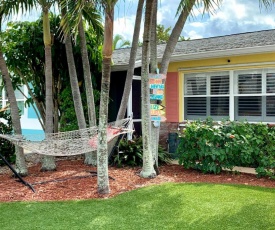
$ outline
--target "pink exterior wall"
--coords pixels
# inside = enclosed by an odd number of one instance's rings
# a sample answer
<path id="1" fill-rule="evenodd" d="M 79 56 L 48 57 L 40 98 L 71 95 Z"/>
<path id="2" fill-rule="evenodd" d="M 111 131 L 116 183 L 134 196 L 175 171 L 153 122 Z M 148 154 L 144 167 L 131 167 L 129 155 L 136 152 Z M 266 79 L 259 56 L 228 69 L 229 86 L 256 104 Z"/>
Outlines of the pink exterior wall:
<path id="1" fill-rule="evenodd" d="M 166 114 L 167 122 L 179 122 L 179 105 L 178 80 L 178 72 L 168 72 L 167 75 L 165 86 L 165 96 L 166 110 Z"/>

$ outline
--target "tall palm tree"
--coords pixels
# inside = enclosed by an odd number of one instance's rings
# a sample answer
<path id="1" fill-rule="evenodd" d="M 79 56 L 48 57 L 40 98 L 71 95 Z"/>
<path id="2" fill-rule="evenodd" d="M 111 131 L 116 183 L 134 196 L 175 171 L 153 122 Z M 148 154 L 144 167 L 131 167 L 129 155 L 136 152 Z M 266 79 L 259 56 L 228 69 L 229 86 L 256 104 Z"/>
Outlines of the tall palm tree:
<path id="1" fill-rule="evenodd" d="M 10 105 L 11 114 L 12 122 L 14 130 L 14 133 L 17 134 L 21 135 L 22 133 L 19 112 L 15 95 L 10 77 L 3 54 L 1 50 L 1 43 L 0 45 L 0 67 L 1 73 L 5 87 Z M 25 160 L 23 148 L 16 146 L 15 145 L 16 162 L 16 166 L 17 170 L 20 175 L 25 176 L 29 173 L 28 172 Z"/>
<path id="2" fill-rule="evenodd" d="M 94 1 L 82 1 L 60 0 L 61 8 L 67 11 L 62 20 L 61 26 L 66 35 L 72 28 L 78 31 L 82 61 L 85 88 L 88 111 L 89 125 L 91 127 L 96 126 L 96 116 L 94 99 L 92 79 L 89 60 L 88 56 L 87 45 L 84 27 L 83 16 L 99 35 L 97 36 L 101 36 L 103 29 L 101 23 L 101 17 L 94 5 Z M 88 164 L 96 165 L 96 152 L 85 154 L 85 163 Z M 78 128 L 83 128 L 82 125 Z"/>
<path id="3" fill-rule="evenodd" d="M 74 58 L 71 37 L 66 34 L 64 34 L 64 38 L 66 54 L 68 66 L 70 82 L 75 111 L 77 119 L 77 121 L 79 129 L 84 129 L 86 128 L 86 124 L 83 107 L 79 87 L 77 75 Z M 66 12 L 66 9 L 62 8 L 62 16 L 63 18 Z"/>
<path id="4" fill-rule="evenodd" d="M 152 23 L 150 43 L 150 72 L 152 73 L 156 73 L 158 72 L 157 53 L 157 16 L 158 0 L 155 0 L 153 7 L 152 18 Z M 151 122 L 151 140 L 152 152 L 154 163 L 154 167 L 158 176 L 159 173 L 158 166 L 158 152 L 159 132 L 159 127 L 160 123 L 158 122 Z M 153 103 L 151 99 L 151 104 L 157 104 L 157 100 L 153 101 Z"/>
<path id="5" fill-rule="evenodd" d="M 127 108 L 127 104 L 128 102 L 131 89 L 133 76 L 134 74 L 135 64 L 138 46 L 140 30 L 144 1 L 145 0 L 139 0 L 138 3 L 136 14 L 135 24 L 132 42 L 132 46 L 131 48 L 130 55 L 129 64 L 126 77 L 123 94 L 121 102 L 117 116 L 116 120 L 120 120 L 124 118 Z"/>
<path id="6" fill-rule="evenodd" d="M 19 112 L 15 95 L 11 80 L 2 50 L 2 40 L 0 40 L 0 67 L 1 73 L 7 94 L 10 105 L 11 114 L 12 122 L 15 134 L 22 134 Z M 1 32 L 1 26 L 4 18 L 8 18 L 12 12 L 15 13 L 21 8 L 22 9 L 29 10 L 32 5 L 27 2 L 29 1 L 19 0 L 1 0 L 0 5 L 0 34 Z M 23 148 L 17 146 L 15 147 L 16 161 L 16 166 L 17 170 L 20 175 L 25 176 L 29 173 L 26 164 Z"/>
<path id="7" fill-rule="evenodd" d="M 103 57 L 102 74 L 101 93 L 100 100 L 99 123 L 98 145 L 97 152 L 97 178 L 98 192 L 101 194 L 106 194 L 110 192 L 109 184 L 108 171 L 108 158 L 107 135 L 108 109 L 108 103 L 110 84 L 111 63 L 112 53 L 113 34 L 114 12 L 114 7 L 118 0 L 101 0 L 101 6 L 103 7 L 105 16 L 104 31 L 104 35 L 103 52 L 102 50 Z"/>
<path id="8" fill-rule="evenodd" d="M 145 17 L 144 26 L 143 43 L 142 50 L 142 56 L 141 79 L 141 87 L 142 109 L 142 126 L 143 136 L 142 134 L 143 142 L 143 165 L 141 173 L 140 171 L 140 176 L 146 178 L 152 178 L 156 176 L 156 173 L 153 166 L 154 165 L 153 160 L 151 144 L 151 134 L 150 103 L 149 80 L 149 67 L 150 39 L 152 23 L 152 13 L 154 5 L 155 0 L 147 0 L 146 3 Z"/>
<path id="9" fill-rule="evenodd" d="M 45 91 L 46 97 L 45 95 L 46 108 L 45 123 L 45 127 L 46 139 L 48 133 L 53 133 L 54 131 L 53 114 L 54 109 L 53 100 L 53 87 L 52 64 L 52 54 L 51 50 L 52 46 L 52 36 L 50 30 L 50 26 L 49 11 L 54 1 L 52 0 L 38 0 L 38 2 L 42 9 L 43 21 L 43 38 L 45 50 L 45 85 L 46 89 Z M 56 168 L 55 160 L 53 156 L 44 156 L 42 159 L 42 163 L 41 170 L 45 171 L 49 171 L 57 169 Z"/>

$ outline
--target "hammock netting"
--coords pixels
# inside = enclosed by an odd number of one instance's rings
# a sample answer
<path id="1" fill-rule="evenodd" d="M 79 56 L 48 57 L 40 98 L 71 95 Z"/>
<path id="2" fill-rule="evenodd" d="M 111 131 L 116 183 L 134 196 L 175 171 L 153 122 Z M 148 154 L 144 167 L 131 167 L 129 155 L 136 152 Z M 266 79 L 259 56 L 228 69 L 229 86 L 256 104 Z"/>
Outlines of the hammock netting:
<path id="1" fill-rule="evenodd" d="M 98 132 L 98 126 L 93 127 L 71 131 L 54 133 L 40 134 L 13 135 L 8 135 L 0 134 L 0 137 L 8 140 L 14 144 L 39 154 L 55 156 L 65 156 L 76 155 L 86 153 L 97 150 Z M 107 132 L 107 143 L 113 139 L 117 136 L 123 134 L 133 132 L 133 123 L 131 118 L 127 118 L 110 123 L 108 123 Z"/>

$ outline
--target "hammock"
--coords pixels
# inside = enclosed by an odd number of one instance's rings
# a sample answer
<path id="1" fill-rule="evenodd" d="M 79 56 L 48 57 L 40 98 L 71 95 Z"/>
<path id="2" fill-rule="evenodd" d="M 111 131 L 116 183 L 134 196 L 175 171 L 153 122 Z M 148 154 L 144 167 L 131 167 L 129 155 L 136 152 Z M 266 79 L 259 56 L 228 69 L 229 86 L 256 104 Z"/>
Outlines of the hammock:
<path id="1" fill-rule="evenodd" d="M 8 135 L 0 134 L 0 137 L 8 140 L 14 144 L 37 153 L 39 154 L 55 156 L 65 156 L 76 155 L 85 153 L 97 150 L 98 130 L 98 126 L 93 127 L 71 131 L 55 133 L 37 134 L 15 135 Z M 107 143 L 113 139 L 117 136 L 123 134 L 133 132 L 133 122 L 131 118 L 127 118 L 125 119 L 119 120 L 108 124 L 107 131 Z"/>

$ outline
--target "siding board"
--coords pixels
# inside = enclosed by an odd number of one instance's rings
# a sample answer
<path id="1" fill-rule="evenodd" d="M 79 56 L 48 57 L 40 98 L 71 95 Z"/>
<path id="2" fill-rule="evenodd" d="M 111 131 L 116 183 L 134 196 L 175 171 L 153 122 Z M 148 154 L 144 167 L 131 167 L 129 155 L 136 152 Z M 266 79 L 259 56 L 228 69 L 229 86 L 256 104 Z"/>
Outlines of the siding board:
<path id="1" fill-rule="evenodd" d="M 167 122 L 178 122 L 179 120 L 179 104 L 178 79 L 178 73 L 176 72 L 168 72 L 167 75 L 165 88 L 165 92 L 166 110 L 166 114 Z"/>

